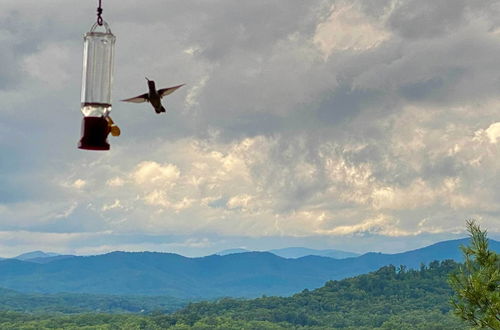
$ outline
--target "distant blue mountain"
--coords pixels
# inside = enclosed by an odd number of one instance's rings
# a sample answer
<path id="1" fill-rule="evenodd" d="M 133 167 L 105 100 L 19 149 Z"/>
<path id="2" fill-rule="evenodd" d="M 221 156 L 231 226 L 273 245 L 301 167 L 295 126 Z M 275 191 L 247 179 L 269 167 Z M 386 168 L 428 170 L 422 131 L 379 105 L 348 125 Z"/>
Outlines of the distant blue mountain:
<path id="1" fill-rule="evenodd" d="M 459 246 L 469 244 L 469 238 L 464 238 L 462 239 L 452 240 L 440 242 L 426 247 L 396 254 L 368 253 L 356 258 L 361 264 L 370 264 L 382 259 L 385 264 L 404 265 L 411 268 L 418 268 L 421 263 L 427 264 L 435 260 L 440 260 L 451 259 L 462 262 L 463 260 L 462 253 Z M 489 239 L 489 248 L 495 252 L 500 253 L 500 242 Z"/>
<path id="2" fill-rule="evenodd" d="M 115 252 L 102 255 L 85 257 L 77 256 L 43 264 L 13 259 L 0 260 L 0 287 L 26 292 L 51 293 L 65 292 L 76 293 L 151 295 L 166 295 L 182 298 L 206 298 L 226 296 L 239 297 L 255 297 L 263 295 L 289 295 L 302 290 L 320 287 L 328 280 L 340 279 L 370 272 L 389 264 L 418 268 L 420 264 L 438 260 L 452 259 L 462 262 L 462 256 L 458 246 L 468 243 L 468 239 L 463 239 L 438 243 L 424 248 L 397 254 L 368 253 L 361 256 L 343 259 L 315 256 L 308 256 L 295 259 L 286 259 L 267 252 L 252 252 L 227 255 L 223 256 L 213 255 L 201 258 L 189 258 L 174 254 L 145 252 L 140 253 Z M 490 240 L 490 249 L 500 252 L 500 242 Z"/>
<path id="3" fill-rule="evenodd" d="M 44 258 L 53 257 L 58 255 L 57 253 L 53 253 L 49 252 L 48 253 L 41 251 L 34 251 L 30 252 L 24 253 L 15 257 L 14 258 L 14 259 L 23 260 L 23 261 L 36 258 Z"/>
<path id="4" fill-rule="evenodd" d="M 251 252 L 253 251 L 241 248 L 236 248 L 234 249 L 229 249 L 221 251 L 216 253 L 216 255 L 224 256 L 225 255 L 235 254 L 242 253 Z"/>
<path id="5" fill-rule="evenodd" d="M 298 258 L 311 255 L 329 257 L 337 259 L 341 259 L 346 258 L 359 256 L 361 254 L 333 249 L 319 250 L 301 247 L 287 247 L 289 248 L 276 249 L 265 251 L 263 252 L 269 252 L 281 257 L 286 258 Z M 222 256 L 225 255 L 241 253 L 252 252 L 258 252 L 240 248 L 230 249 L 221 251 L 215 254 Z"/>
<path id="6" fill-rule="evenodd" d="M 26 261 L 34 263 L 41 263 L 39 264 L 49 263 L 54 261 L 66 259 L 75 257 L 75 255 L 55 255 L 57 256 L 47 257 L 33 258 L 25 260 Z"/>
<path id="7" fill-rule="evenodd" d="M 13 258 L 19 260 L 32 262 L 37 263 L 47 263 L 55 261 L 74 257 L 74 255 L 61 255 L 56 253 L 39 251 L 32 251 L 34 252 L 30 252 L 22 254 Z"/>
<path id="8" fill-rule="evenodd" d="M 286 248 L 270 250 L 269 252 L 284 258 L 298 258 L 311 255 L 328 257 L 337 259 L 341 259 L 359 256 L 361 254 L 356 253 L 338 250 L 331 249 L 321 250 L 312 249 L 300 247 L 290 247 Z"/>

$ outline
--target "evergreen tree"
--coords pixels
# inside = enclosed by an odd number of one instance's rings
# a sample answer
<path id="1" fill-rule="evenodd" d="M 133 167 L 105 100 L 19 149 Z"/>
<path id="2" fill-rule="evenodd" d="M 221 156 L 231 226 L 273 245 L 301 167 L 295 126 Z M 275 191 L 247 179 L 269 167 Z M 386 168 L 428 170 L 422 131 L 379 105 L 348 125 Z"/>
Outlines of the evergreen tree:
<path id="1" fill-rule="evenodd" d="M 500 329 L 500 256 L 494 252 L 489 250 L 488 245 L 487 232 L 482 230 L 472 219 L 467 222 L 467 228 L 470 234 L 470 246 L 462 246 L 461 249 L 464 255 L 465 260 L 463 265 L 458 272 L 450 276 L 450 284 L 456 293 L 454 298 L 452 298 L 452 304 L 455 309 L 455 314 L 472 325 L 483 328 Z"/>

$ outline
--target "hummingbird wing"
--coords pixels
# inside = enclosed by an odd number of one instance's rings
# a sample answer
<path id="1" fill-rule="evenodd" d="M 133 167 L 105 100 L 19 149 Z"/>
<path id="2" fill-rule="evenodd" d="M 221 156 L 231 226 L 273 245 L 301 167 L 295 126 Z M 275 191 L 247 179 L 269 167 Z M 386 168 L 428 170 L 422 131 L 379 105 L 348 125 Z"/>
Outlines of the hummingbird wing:
<path id="1" fill-rule="evenodd" d="M 158 91 L 159 96 L 160 94 L 160 98 L 164 96 L 168 95 L 172 93 L 179 88 L 185 85 L 186 84 L 182 84 L 177 86 L 167 88 L 159 89 Z"/>
<path id="2" fill-rule="evenodd" d="M 131 98 L 122 100 L 120 101 L 127 102 L 140 103 L 145 102 L 149 102 L 149 98 L 148 93 L 147 93 Z"/>

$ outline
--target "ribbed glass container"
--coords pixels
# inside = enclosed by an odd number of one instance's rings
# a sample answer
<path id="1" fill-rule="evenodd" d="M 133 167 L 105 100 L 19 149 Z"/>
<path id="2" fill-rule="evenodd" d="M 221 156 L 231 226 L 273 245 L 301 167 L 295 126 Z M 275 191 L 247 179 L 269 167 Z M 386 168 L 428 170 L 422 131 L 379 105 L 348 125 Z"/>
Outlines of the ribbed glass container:
<path id="1" fill-rule="evenodd" d="M 100 117 L 107 116 L 111 110 L 111 93 L 113 76 L 114 54 L 114 47 L 116 38 L 112 33 L 107 23 L 103 21 L 104 32 L 95 31 L 100 27 L 96 22 L 92 27 L 84 36 L 83 70 L 82 79 L 81 102 L 81 111 L 85 117 Z"/>

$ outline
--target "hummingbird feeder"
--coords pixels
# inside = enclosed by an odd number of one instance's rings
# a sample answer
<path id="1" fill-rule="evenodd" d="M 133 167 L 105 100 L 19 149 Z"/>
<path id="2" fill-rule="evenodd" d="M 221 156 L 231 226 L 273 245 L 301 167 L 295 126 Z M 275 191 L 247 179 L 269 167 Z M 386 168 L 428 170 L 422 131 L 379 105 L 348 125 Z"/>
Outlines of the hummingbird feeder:
<path id="1" fill-rule="evenodd" d="M 115 126 L 109 115 L 111 108 L 111 92 L 113 76 L 114 48 L 116 37 L 113 35 L 109 26 L 102 18 L 101 0 L 99 0 L 99 6 L 97 10 L 97 21 L 84 36 L 83 68 L 81 96 L 81 112 L 83 113 L 82 128 L 82 135 L 77 148 L 91 150 L 109 150 L 110 146 L 107 139 L 109 133 L 117 137 L 120 133 L 119 128 Z M 98 31 L 99 28 L 105 31 Z"/>

